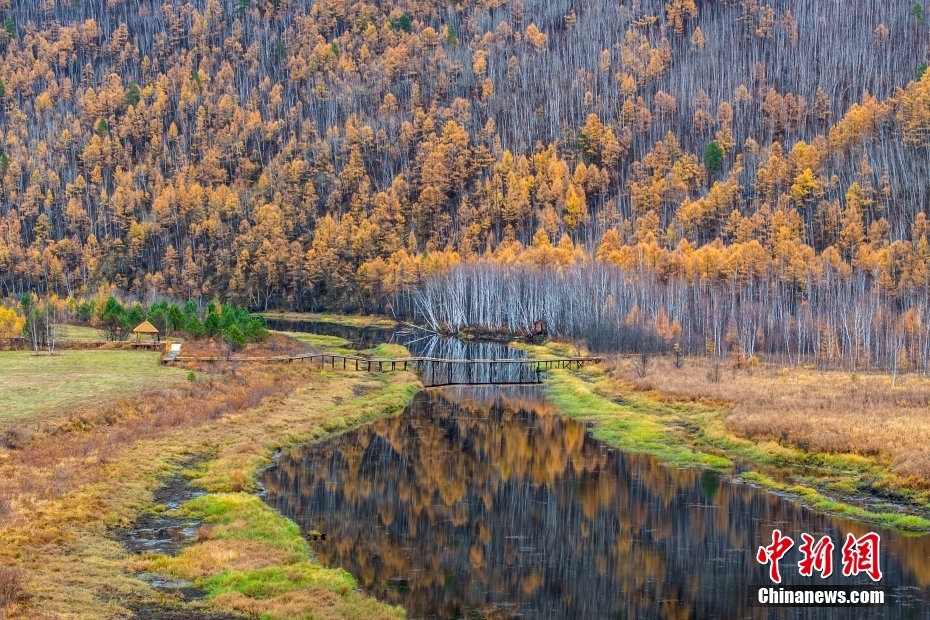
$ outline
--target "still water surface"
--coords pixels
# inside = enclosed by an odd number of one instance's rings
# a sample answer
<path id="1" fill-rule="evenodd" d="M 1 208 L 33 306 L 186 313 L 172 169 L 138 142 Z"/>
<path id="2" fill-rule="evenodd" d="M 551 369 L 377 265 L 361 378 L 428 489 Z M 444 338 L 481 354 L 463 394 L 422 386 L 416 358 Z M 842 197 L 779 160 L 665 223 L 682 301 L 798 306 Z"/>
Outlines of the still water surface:
<path id="1" fill-rule="evenodd" d="M 624 454 L 593 439 L 582 424 L 560 416 L 536 388 L 452 388 L 422 391 L 404 413 L 283 455 L 263 474 L 267 501 L 307 531 L 324 532 L 326 539 L 312 543 L 321 563 L 350 570 L 365 591 L 384 601 L 405 606 L 411 619 L 494 618 L 594 619 L 649 618 L 927 618 L 930 608 L 930 537 L 907 537 L 858 523 L 818 515 L 785 498 L 699 470 L 667 468 L 651 457 Z M 758 585 L 768 585 L 767 570 L 754 560 L 757 546 L 768 543 L 776 526 L 800 543 L 800 534 L 830 535 L 836 545 L 834 576 L 826 580 L 799 577 L 797 545 L 781 563 L 785 584 L 869 586 L 868 578 L 844 578 L 839 571 L 839 547 L 848 532 L 860 536 L 873 529 L 882 535 L 881 565 L 888 606 L 860 609 L 817 608 L 765 609 L 750 606 Z"/>

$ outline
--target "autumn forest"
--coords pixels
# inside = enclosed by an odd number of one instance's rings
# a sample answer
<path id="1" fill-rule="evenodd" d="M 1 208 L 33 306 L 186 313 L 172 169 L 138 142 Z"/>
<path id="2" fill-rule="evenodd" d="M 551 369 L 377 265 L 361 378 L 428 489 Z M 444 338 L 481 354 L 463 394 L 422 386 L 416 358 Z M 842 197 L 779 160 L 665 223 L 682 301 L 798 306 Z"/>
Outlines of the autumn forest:
<path id="1" fill-rule="evenodd" d="M 90 299 L 107 289 L 148 306 L 162 299 L 226 302 L 249 308 L 373 312 L 407 316 L 440 329 L 473 326 L 519 332 L 544 317 L 553 331 L 602 348 L 675 347 L 745 363 L 764 355 L 797 363 L 810 356 L 825 364 L 930 370 L 930 90 L 928 17 L 919 1 L 689 0 L 450 0 L 440 3 L 417 0 L 106 0 L 0 0 L 0 297 L 17 301 L 24 293 Z"/>

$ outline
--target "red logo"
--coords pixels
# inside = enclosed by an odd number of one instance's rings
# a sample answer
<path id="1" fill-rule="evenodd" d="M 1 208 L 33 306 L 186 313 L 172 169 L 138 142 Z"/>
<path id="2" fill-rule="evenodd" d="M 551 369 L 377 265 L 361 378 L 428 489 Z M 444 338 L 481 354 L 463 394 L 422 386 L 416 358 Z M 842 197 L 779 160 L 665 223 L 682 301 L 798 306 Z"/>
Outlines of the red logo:
<path id="1" fill-rule="evenodd" d="M 789 537 L 783 537 L 779 529 L 774 529 L 772 535 L 772 544 L 766 547 L 760 546 L 757 553 L 756 559 L 761 564 L 770 564 L 770 577 L 773 582 L 777 583 L 781 583 L 781 577 L 778 566 L 778 562 L 794 545 L 794 541 Z"/>
<path id="2" fill-rule="evenodd" d="M 821 578 L 827 578 L 833 573 L 833 564 L 832 553 L 834 548 L 834 544 L 829 536 L 824 536 L 814 545 L 814 538 L 807 533 L 803 533 L 801 537 L 803 541 L 799 549 L 803 556 L 799 563 L 800 575 L 809 577 L 812 576 L 814 569 L 821 573 Z"/>
<path id="3" fill-rule="evenodd" d="M 880 581 L 882 577 L 880 566 L 880 536 L 872 531 L 858 539 L 852 534 L 848 534 L 842 549 L 842 574 L 846 577 L 856 576 L 864 572 L 874 581 Z M 802 556 L 798 564 L 800 576 L 811 577 L 816 570 L 824 580 L 833 574 L 833 552 L 836 547 L 829 536 L 824 536 L 817 541 L 807 533 L 801 533 L 802 542 L 798 549 Z M 793 539 L 784 535 L 776 528 L 772 533 L 772 544 L 758 547 L 756 558 L 761 565 L 769 565 L 770 578 L 775 583 L 782 583 L 778 563 L 794 545 Z"/>
<path id="4" fill-rule="evenodd" d="M 842 550 L 843 576 L 855 576 L 862 572 L 866 573 L 873 581 L 878 581 L 883 577 L 879 567 L 880 539 L 878 534 L 871 532 L 857 539 L 852 534 L 848 534 Z"/>

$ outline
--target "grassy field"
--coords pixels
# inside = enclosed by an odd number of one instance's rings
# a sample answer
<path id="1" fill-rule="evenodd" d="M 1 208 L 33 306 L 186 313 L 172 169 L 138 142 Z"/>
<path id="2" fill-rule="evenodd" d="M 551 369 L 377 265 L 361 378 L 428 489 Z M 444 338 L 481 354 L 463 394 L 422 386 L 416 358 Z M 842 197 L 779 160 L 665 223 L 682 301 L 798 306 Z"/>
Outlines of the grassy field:
<path id="1" fill-rule="evenodd" d="M 351 343 L 350 341 L 339 337 L 296 332 L 275 332 L 294 339 L 313 348 L 335 353 L 349 355 L 358 354 L 358 351 L 347 348 Z"/>
<path id="2" fill-rule="evenodd" d="M 853 376 L 848 373 L 762 367 L 751 372 L 723 370 L 714 382 L 711 361 L 690 358 L 678 369 L 670 358 L 653 360 L 642 379 L 635 370 L 637 360 L 615 357 L 600 365 L 576 371 L 554 370 L 547 383 L 550 399 L 568 415 L 595 423 L 594 436 L 627 451 L 652 454 L 673 465 L 731 470 L 734 459 L 753 463 L 756 470 L 741 475 L 745 481 L 790 494 L 820 511 L 878 523 L 906 531 L 930 531 L 930 482 L 927 470 L 922 468 L 930 453 L 930 425 L 925 414 L 930 397 L 930 381 L 915 376 L 892 386 L 889 377 L 878 374 Z M 539 359 L 566 353 L 564 344 L 543 347 L 521 346 Z M 911 510 L 902 512 L 894 503 L 908 504 Z M 866 507 L 852 505 L 863 499 Z"/>
<path id="3" fill-rule="evenodd" d="M 349 348 L 350 341 L 338 337 L 295 332 L 274 332 L 294 339 L 313 348 L 342 355 L 369 357 L 375 359 L 399 359 L 410 357 L 410 353 L 404 346 L 390 343 L 384 343 L 370 349 L 358 350 Z"/>
<path id="4" fill-rule="evenodd" d="M 257 313 L 269 319 L 279 319 L 309 321 L 313 321 L 329 323 L 335 323 L 360 328 L 371 327 L 392 328 L 398 325 L 396 321 L 388 317 L 380 316 L 352 316 L 328 314 L 309 313 L 277 312 L 264 312 L 262 313 Z"/>
<path id="5" fill-rule="evenodd" d="M 139 387 L 129 388 L 118 399 L 112 387 L 125 378 L 127 363 L 103 362 L 123 358 L 131 365 L 142 359 L 157 377 L 161 370 L 145 353 L 104 351 L 59 358 L 0 357 L 4 379 L 8 368 L 20 373 L 15 383 L 28 382 L 28 364 L 67 362 L 54 370 L 46 366 L 43 392 L 62 391 L 68 381 L 92 371 L 101 388 L 112 390 L 71 415 L 7 427 L 25 431 L 4 436 L 0 449 L 0 617 L 18 618 L 55 617 L 106 618 L 129 617 L 129 608 L 152 604 L 169 610 L 185 606 L 195 613 L 221 611 L 271 619 L 348 617 L 393 620 L 405 617 L 404 611 L 359 594 L 351 574 L 318 565 L 296 526 L 255 497 L 257 474 L 276 450 L 336 433 L 402 409 L 421 387 L 412 372 L 375 374 L 319 371 L 307 365 L 259 364 L 183 365 L 172 371 L 176 383 L 138 399 Z M 176 558 L 151 554 L 132 556 L 112 538 L 114 529 L 129 524 L 145 511 L 164 510 L 153 503 L 153 492 L 165 477 L 176 473 L 195 455 L 198 465 L 185 473 L 207 494 L 181 506 L 180 514 L 205 520 L 195 539 Z M 141 571 L 188 579 L 206 590 L 207 598 L 189 604 L 133 575 Z M 176 380 L 194 372 L 195 381 Z M 273 339 L 263 347 L 283 347 Z M 33 395 L 17 392 L 19 399 Z"/>
<path id="6" fill-rule="evenodd" d="M 77 325 L 63 324 L 58 326 L 59 341 L 96 342 L 103 342 L 107 340 L 106 333 L 100 329 L 86 325 Z M 183 333 L 173 333 L 168 336 L 172 342 L 184 342 Z M 135 336 L 130 335 L 126 341 L 135 341 Z M 145 341 L 150 342 L 151 338 L 146 336 Z M 165 334 L 162 334 L 162 342 L 166 339 Z"/>
<path id="7" fill-rule="evenodd" d="M 27 351 L 0 351 L 0 423 L 38 415 L 68 413 L 76 407 L 89 405 L 115 397 L 136 395 L 141 388 L 166 387 L 184 380 L 187 372 L 174 367 L 164 367 L 159 364 L 160 352 L 104 350 L 61 350 L 53 356 L 44 355 L 36 356 Z"/>
<path id="8" fill-rule="evenodd" d="M 78 325 L 59 325 L 59 340 L 93 342 L 106 341 L 106 334 L 102 331 L 94 327 Z"/>

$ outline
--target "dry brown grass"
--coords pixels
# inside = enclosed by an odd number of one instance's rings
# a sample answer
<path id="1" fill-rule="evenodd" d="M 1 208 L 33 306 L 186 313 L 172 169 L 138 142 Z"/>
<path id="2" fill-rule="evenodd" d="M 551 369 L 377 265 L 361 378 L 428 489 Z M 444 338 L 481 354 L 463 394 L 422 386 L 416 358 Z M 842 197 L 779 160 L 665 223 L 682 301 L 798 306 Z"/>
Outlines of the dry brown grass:
<path id="1" fill-rule="evenodd" d="M 344 620 L 348 618 L 364 618 L 368 620 L 396 620 L 397 615 L 387 612 L 375 600 L 361 597 L 350 608 L 346 603 L 345 598 L 323 588 L 317 588 L 293 592 L 289 592 L 275 598 L 272 608 L 268 601 L 252 599 L 235 592 L 222 594 L 214 600 L 215 608 L 254 617 L 266 617 L 270 615 L 283 618 L 312 618 L 316 620 Z M 312 609 L 313 614 L 307 613 Z"/>
<path id="2" fill-rule="evenodd" d="M 0 612 L 25 598 L 25 578 L 24 571 L 18 567 L 4 567 L 0 569 Z"/>
<path id="3" fill-rule="evenodd" d="M 125 615 L 117 601 L 147 596 L 147 587 L 122 574 L 120 547 L 106 538 L 108 527 L 129 524 L 150 501 L 160 477 L 167 475 L 185 455 L 211 449 L 201 438 L 192 436 L 189 442 L 179 441 L 156 452 L 148 452 L 160 438 L 183 435 L 196 428 L 221 423 L 225 416 L 254 406 L 271 393 L 286 393 L 296 385 L 296 373 L 279 366 L 248 370 L 212 367 L 216 374 L 210 379 L 146 393 L 144 398 L 114 401 L 96 409 L 88 409 L 16 434 L 18 448 L 0 447 L 0 492 L 5 510 L 0 525 L 0 565 L 20 565 L 26 576 L 24 585 L 35 603 L 22 612 L 22 617 L 35 617 L 38 609 L 48 610 L 55 617 L 79 609 L 93 617 L 114 617 Z"/>
<path id="4" fill-rule="evenodd" d="M 127 573 L 127 552 L 109 537 L 112 528 L 127 525 L 152 504 L 152 491 L 193 454 L 209 454 L 215 464 L 204 481 L 233 490 L 252 487 L 255 481 L 242 471 L 243 462 L 250 471 L 269 456 L 273 441 L 287 442 L 293 423 L 302 422 L 305 432 L 312 432 L 328 420 L 324 410 L 338 401 L 361 411 L 366 405 L 353 401 L 353 390 L 368 379 L 362 375 L 330 377 L 304 364 L 239 364 L 220 362 L 186 366 L 197 374 L 197 380 L 87 407 L 61 418 L 7 424 L 0 445 L 0 566 L 16 567 L 9 575 L 22 575 L 14 592 L 29 594 L 0 613 L 12 617 L 70 617 L 107 618 L 128 617 L 127 603 L 160 600 L 160 595 Z M 223 548 L 227 543 L 211 540 L 208 527 L 201 540 L 216 564 L 248 568 L 257 561 L 274 562 L 274 554 L 257 557 L 248 550 Z M 313 415 L 311 420 L 300 418 L 300 408 Z M 296 402 L 288 396 L 300 386 Z"/>
<path id="5" fill-rule="evenodd" d="M 294 339 L 272 332 L 264 342 L 256 343 L 251 343 L 244 349 L 238 352 L 232 352 L 225 347 L 222 342 L 216 339 L 209 339 L 187 340 L 183 343 L 181 355 L 185 357 L 202 357 L 207 358 L 214 355 L 219 361 L 228 356 L 257 357 L 255 358 L 294 355 L 307 352 L 307 347 Z"/>
<path id="6" fill-rule="evenodd" d="M 720 366 L 718 383 L 713 381 L 714 364 L 708 359 L 687 359 L 682 369 L 675 368 L 672 357 L 653 360 L 645 378 L 638 378 L 632 359 L 614 358 L 608 362 L 611 374 L 642 390 L 654 390 L 667 397 L 698 401 L 710 405 L 720 405 L 726 407 L 725 426 L 730 433 L 757 441 L 770 441 L 807 452 L 837 454 L 852 453 L 885 461 L 899 476 L 908 478 L 911 486 L 930 486 L 930 379 L 915 375 L 901 376 L 892 388 L 890 376 L 876 373 L 851 373 L 838 371 L 819 371 L 807 368 L 789 369 L 767 364 L 753 369 L 733 369 L 724 365 Z"/>

